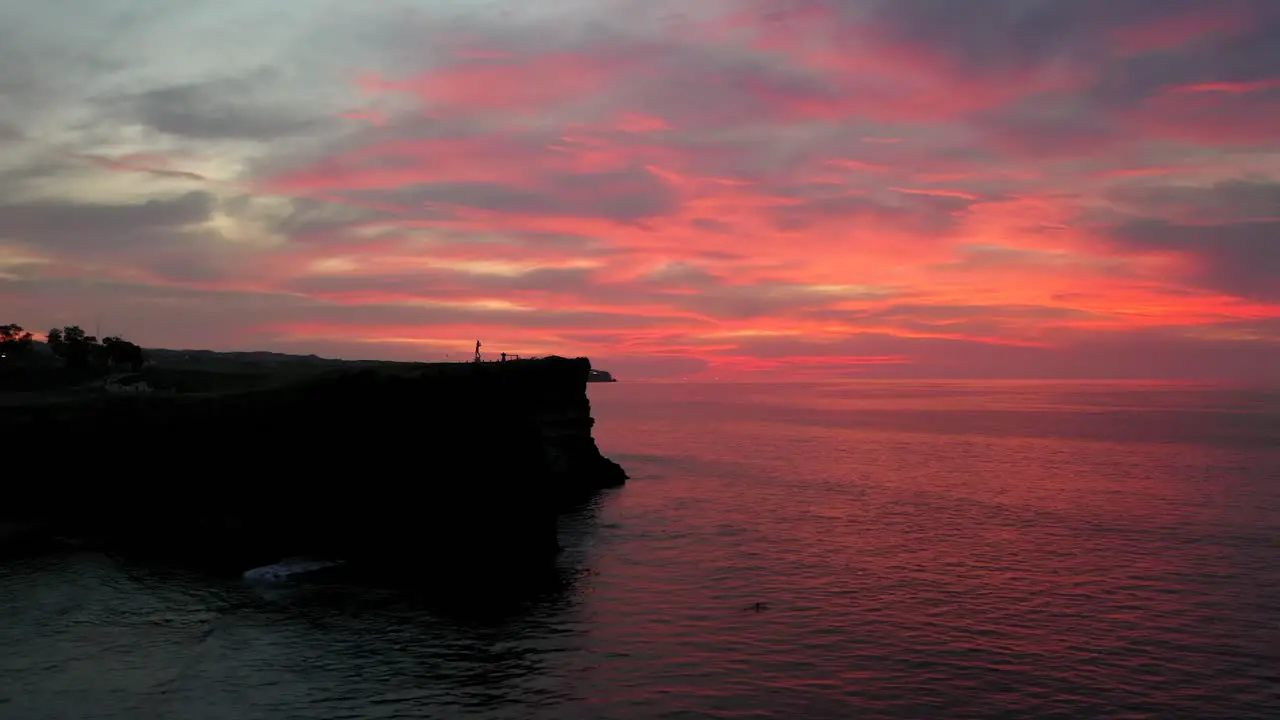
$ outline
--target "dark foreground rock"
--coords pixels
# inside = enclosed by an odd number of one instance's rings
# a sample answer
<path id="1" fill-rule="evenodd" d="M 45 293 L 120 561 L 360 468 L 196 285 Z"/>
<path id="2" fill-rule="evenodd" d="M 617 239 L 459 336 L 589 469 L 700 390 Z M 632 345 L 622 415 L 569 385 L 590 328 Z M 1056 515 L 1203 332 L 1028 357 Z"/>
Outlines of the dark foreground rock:
<path id="1" fill-rule="evenodd" d="M 0 407 L 0 435 L 9 449 L 0 520 L 64 537 L 91 537 L 110 546 L 238 568 L 291 555 L 334 556 L 360 562 L 492 568 L 554 553 L 559 510 L 603 488 L 623 484 L 624 470 L 600 454 L 591 435 L 592 421 L 586 387 L 591 364 L 585 359 L 548 359 L 502 363 L 433 365 L 391 369 L 340 370 L 287 385 L 241 393 L 192 396 L 105 396 Z"/>

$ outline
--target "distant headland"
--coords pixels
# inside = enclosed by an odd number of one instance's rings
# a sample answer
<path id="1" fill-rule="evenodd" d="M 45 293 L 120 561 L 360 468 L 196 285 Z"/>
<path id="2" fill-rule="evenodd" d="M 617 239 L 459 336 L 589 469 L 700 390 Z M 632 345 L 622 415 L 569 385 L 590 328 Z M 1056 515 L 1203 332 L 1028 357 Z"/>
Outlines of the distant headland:
<path id="1" fill-rule="evenodd" d="M 0 427 L 7 447 L 8 496 L 0 512 L 5 537 L 84 537 L 119 548 L 242 569 L 297 554 L 372 563 L 485 568 L 555 552 L 558 513 L 602 489 L 624 484 L 627 474 L 596 448 L 586 387 L 596 373 L 587 359 L 554 357 L 459 363 L 346 361 L 268 353 L 145 350 L 116 337 L 101 342 L 70 327 L 41 344 L 17 326 L 4 326 L 0 334 Z"/>

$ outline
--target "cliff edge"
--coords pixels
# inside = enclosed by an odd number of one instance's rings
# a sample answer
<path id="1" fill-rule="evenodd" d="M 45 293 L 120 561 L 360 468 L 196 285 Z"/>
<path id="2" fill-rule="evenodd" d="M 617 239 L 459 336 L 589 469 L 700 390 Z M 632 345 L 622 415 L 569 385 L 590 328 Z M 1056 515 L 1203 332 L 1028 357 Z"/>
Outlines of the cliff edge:
<path id="1" fill-rule="evenodd" d="M 506 362 L 339 369 L 287 384 L 242 392 L 193 395 L 100 395 L 72 400 L 0 407 L 0 432 L 10 450 L 0 520 L 41 525 L 63 535 L 93 535 L 122 547 L 241 566 L 302 554 L 371 561 L 439 563 L 509 560 L 555 552 L 557 515 L 567 505 L 627 479 L 623 469 L 600 454 L 590 433 L 593 423 L 586 387 L 591 368 L 587 359 L 549 358 Z"/>

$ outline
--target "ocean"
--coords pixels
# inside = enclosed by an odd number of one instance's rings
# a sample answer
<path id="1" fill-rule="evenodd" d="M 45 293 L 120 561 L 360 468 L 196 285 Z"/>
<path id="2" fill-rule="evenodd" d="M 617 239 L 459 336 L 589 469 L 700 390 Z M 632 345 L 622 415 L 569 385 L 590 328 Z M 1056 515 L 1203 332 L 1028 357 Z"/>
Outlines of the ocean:
<path id="1" fill-rule="evenodd" d="M 264 587 L 128 562 L 92 552 L 0 564 L 0 720 L 452 718 L 1280 718 L 1280 391 L 1173 383 L 913 382 L 837 381 L 781 384 L 614 383 L 590 385 L 598 444 L 631 473 L 632 481 L 563 518 L 563 552 L 552 568 L 478 598 L 454 587 L 420 592 L 301 583 Z"/>

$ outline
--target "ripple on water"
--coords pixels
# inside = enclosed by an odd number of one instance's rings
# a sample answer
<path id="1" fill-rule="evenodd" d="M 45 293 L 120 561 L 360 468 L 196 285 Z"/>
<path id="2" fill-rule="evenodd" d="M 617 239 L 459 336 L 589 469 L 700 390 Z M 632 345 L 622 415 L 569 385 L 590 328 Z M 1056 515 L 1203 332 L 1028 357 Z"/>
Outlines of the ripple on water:
<path id="1" fill-rule="evenodd" d="M 624 462 L 635 481 L 564 521 L 565 554 L 546 575 L 479 594 L 454 587 L 419 595 L 368 588 L 287 584 L 273 590 L 132 566 L 92 553 L 4 565 L 0 576 L 0 718 L 331 718 L 1024 717 L 1270 718 L 1280 716 L 1280 446 L 1276 397 L 1202 388 L 1005 385 L 753 387 L 626 386 L 591 389 L 601 447 Z"/>

